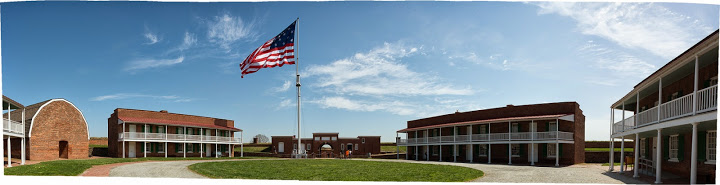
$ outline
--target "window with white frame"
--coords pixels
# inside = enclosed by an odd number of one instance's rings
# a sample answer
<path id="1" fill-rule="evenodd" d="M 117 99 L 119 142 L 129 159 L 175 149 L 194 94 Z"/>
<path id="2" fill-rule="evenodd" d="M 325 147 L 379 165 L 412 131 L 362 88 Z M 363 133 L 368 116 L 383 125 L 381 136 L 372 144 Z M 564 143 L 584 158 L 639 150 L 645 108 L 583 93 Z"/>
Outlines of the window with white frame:
<path id="1" fill-rule="evenodd" d="M 342 151 L 346 150 L 345 145 L 343 144 L 341 144 L 340 148 Z"/>
<path id="2" fill-rule="evenodd" d="M 336 141 L 337 139 L 337 137 L 332 137 L 331 139 L 332 141 Z"/>
<path id="3" fill-rule="evenodd" d="M 511 131 L 512 133 L 516 133 L 519 132 L 519 124 L 517 123 L 512 123 L 511 126 Z"/>
<path id="4" fill-rule="evenodd" d="M 551 158 L 555 158 L 556 156 L 556 144 L 550 143 L 548 143 L 547 146 L 547 157 Z"/>
<path id="5" fill-rule="evenodd" d="M 191 143 L 186 143 L 187 148 L 186 149 L 187 153 L 193 153 L 193 144 Z"/>
<path id="6" fill-rule="evenodd" d="M 707 131 L 707 137 L 706 141 L 707 145 L 707 151 L 706 149 L 707 154 L 706 154 L 708 162 L 714 163 L 716 160 L 716 130 L 710 130 L 712 131 Z"/>
<path id="7" fill-rule="evenodd" d="M 365 138 L 360 139 L 363 141 L 361 141 L 364 145 L 365 141 Z"/>
<path id="8" fill-rule="evenodd" d="M 157 146 L 158 148 L 157 149 L 158 153 L 165 153 L 165 143 L 158 143 Z"/>
<path id="9" fill-rule="evenodd" d="M 320 137 L 315 137 L 314 141 L 315 140 L 320 140 Z"/>
<path id="10" fill-rule="evenodd" d="M 330 140 L 330 137 L 322 137 L 321 139 L 325 141 Z"/>
<path id="11" fill-rule="evenodd" d="M 480 125 L 479 128 L 480 133 L 478 134 L 486 134 L 487 133 L 486 130 L 486 126 L 484 125 Z"/>
<path id="12" fill-rule="evenodd" d="M 718 76 L 715 76 L 711 78 L 710 82 L 710 86 L 717 85 L 718 83 Z"/>
<path id="13" fill-rule="evenodd" d="M 478 148 L 479 152 L 479 156 L 487 156 L 487 146 L 488 145 L 480 144 Z"/>
<path id="14" fill-rule="evenodd" d="M 311 144 L 306 144 L 306 150 L 311 150 Z"/>
<path id="15" fill-rule="evenodd" d="M 353 150 L 358 150 L 358 145 L 356 144 L 354 144 L 355 149 Z"/>
<path id="16" fill-rule="evenodd" d="M 549 131 L 558 131 L 557 123 L 555 122 L 550 122 L 549 125 Z"/>
<path id="17" fill-rule="evenodd" d="M 679 150 L 678 141 L 678 135 L 671 135 L 669 138 L 669 159 L 670 157 L 669 161 L 672 161 L 677 162 L 678 160 L 678 148 Z"/>
<path id="18" fill-rule="evenodd" d="M 158 126 L 158 133 L 165 133 L 165 127 L 163 126 Z"/>
<path id="19" fill-rule="evenodd" d="M 640 141 L 640 158 L 643 158 L 644 159 L 646 155 L 646 150 L 645 146 L 647 141 L 646 142 L 646 138 L 641 138 Z"/>
<path id="20" fill-rule="evenodd" d="M 511 148 L 512 156 L 515 157 L 519 157 L 520 155 L 520 144 L 511 144 Z"/>
<path id="21" fill-rule="evenodd" d="M 150 148 L 152 148 L 147 146 L 150 145 L 150 147 L 152 143 L 147 144 L 149 143 L 144 143 L 144 148 L 146 153 L 147 151 L 147 153 L 151 152 Z"/>

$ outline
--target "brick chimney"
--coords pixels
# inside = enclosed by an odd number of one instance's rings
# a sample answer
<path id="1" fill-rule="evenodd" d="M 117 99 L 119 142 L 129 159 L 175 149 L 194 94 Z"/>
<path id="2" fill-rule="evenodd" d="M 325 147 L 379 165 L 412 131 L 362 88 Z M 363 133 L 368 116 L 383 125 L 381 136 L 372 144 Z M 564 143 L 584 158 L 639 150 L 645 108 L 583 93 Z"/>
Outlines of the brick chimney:
<path id="1" fill-rule="evenodd" d="M 168 111 L 166 110 L 161 110 L 158 112 L 164 113 L 168 113 Z"/>

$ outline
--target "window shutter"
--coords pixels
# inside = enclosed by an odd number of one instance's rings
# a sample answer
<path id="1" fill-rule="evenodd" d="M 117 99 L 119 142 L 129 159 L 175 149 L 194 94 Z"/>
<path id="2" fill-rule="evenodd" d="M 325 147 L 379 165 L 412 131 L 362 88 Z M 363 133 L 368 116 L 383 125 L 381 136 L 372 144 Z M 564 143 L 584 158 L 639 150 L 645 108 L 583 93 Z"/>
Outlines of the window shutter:
<path id="1" fill-rule="evenodd" d="M 193 146 L 193 152 L 198 152 L 199 150 L 199 145 L 196 143 L 194 143 Z"/>
<path id="2" fill-rule="evenodd" d="M 704 86 L 702 87 L 706 88 L 710 86 L 710 80 L 705 80 L 704 82 Z M 699 146 L 698 148 L 700 148 Z"/>
<path id="3" fill-rule="evenodd" d="M 542 150 L 541 155 L 543 157 L 547 157 L 547 143 L 543 143 L 540 145 Z"/>
<path id="4" fill-rule="evenodd" d="M 180 149 L 179 151 L 180 147 L 180 144 L 179 143 L 175 143 L 175 153 L 179 153 Z"/>
<path id="5" fill-rule="evenodd" d="M 145 130 L 145 126 L 143 124 L 141 127 L 141 132 L 144 132 Z"/>
<path id="6" fill-rule="evenodd" d="M 547 122 L 546 125 L 546 132 L 549 132 L 550 130 L 550 122 Z"/>
<path id="7" fill-rule="evenodd" d="M 662 159 L 665 160 L 669 159 L 669 136 L 666 136 L 662 137 Z"/>
<path id="8" fill-rule="evenodd" d="M 179 134 L 180 134 L 179 129 L 180 131 L 179 127 L 176 127 L 176 132 L 174 133 Z"/>
<path id="9" fill-rule="evenodd" d="M 490 133 L 489 126 L 489 124 L 487 124 L 485 125 L 486 129 L 485 134 L 486 134 Z"/>
<path id="10" fill-rule="evenodd" d="M 145 144 L 144 142 L 141 146 L 140 144 L 141 149 L 139 150 L 142 151 L 144 154 L 145 150 Z"/>
<path id="11" fill-rule="evenodd" d="M 651 154 L 652 152 L 650 150 L 650 146 L 651 138 L 646 138 L 645 141 L 645 158 L 647 159 L 651 159 Z"/>
<path id="12" fill-rule="evenodd" d="M 559 153 L 557 154 L 561 159 L 563 155 L 562 156 L 563 152 L 563 146 L 562 148 L 563 144 L 558 143 L 559 147 Z"/>
<path id="13" fill-rule="evenodd" d="M 697 156 L 698 154 L 698 160 L 699 162 L 703 162 L 706 161 L 706 151 L 707 147 L 706 140 L 707 140 L 706 136 L 707 132 L 705 131 L 698 131 L 698 139 L 698 145 L 697 147 L 698 151 Z"/>
<path id="14" fill-rule="evenodd" d="M 527 146 L 526 144 L 520 144 L 519 147 L 520 147 L 519 154 L 521 156 L 523 156 L 525 154 L 525 150 Z"/>
<path id="15" fill-rule="evenodd" d="M 679 161 L 683 161 L 684 157 L 684 137 L 681 133 L 678 137 L 678 159 Z"/>

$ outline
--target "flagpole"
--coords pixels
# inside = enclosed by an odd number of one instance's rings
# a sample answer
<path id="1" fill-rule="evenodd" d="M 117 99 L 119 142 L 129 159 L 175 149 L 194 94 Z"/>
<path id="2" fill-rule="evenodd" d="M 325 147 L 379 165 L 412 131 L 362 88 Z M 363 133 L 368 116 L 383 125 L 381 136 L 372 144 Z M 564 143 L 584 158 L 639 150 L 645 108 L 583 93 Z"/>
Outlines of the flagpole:
<path id="1" fill-rule="evenodd" d="M 295 42 L 298 43 L 294 45 L 295 53 L 296 78 L 297 100 L 297 107 L 298 137 L 298 148 L 296 156 L 298 158 L 300 158 L 300 155 L 303 148 L 301 146 L 301 110 L 300 111 L 301 105 L 301 96 L 300 91 L 301 83 L 300 85 L 299 64 L 299 16 L 296 21 L 297 21 L 296 26 L 296 33 Z"/>

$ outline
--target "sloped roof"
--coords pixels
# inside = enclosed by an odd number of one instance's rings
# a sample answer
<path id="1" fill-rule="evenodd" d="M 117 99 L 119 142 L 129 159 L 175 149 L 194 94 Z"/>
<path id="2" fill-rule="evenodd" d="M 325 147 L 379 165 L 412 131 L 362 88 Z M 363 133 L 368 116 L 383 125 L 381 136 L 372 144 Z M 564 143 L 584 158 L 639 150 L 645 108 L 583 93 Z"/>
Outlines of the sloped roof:
<path id="1" fill-rule="evenodd" d="M 54 99 L 51 99 L 44 101 L 30 105 L 25 107 L 25 133 L 30 133 L 31 121 L 35 114 L 39 111 L 39 110 L 41 106 Z M 21 122 L 22 122 L 22 109 L 17 109 L 15 110 L 10 112 L 10 119 L 14 121 Z M 8 113 L 6 113 L 2 116 L 6 118 Z"/>
<path id="2" fill-rule="evenodd" d="M 23 105 L 8 97 L 4 95 L 2 96 L 3 100 L 3 109 L 7 107 L 6 102 L 10 104 L 11 106 L 11 108 L 19 109 L 24 108 L 24 105 Z"/>

